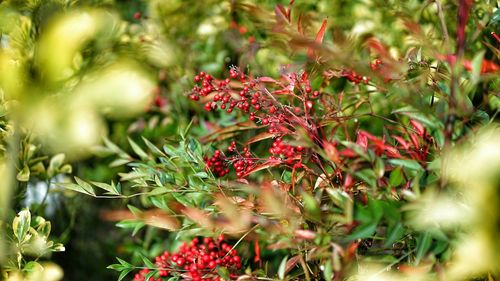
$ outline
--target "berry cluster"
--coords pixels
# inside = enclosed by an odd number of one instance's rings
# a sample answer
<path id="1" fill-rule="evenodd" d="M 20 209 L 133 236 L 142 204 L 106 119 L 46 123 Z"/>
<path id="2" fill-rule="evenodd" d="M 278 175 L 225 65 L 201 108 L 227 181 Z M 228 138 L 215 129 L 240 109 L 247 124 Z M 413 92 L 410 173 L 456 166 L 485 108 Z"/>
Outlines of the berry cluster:
<path id="1" fill-rule="evenodd" d="M 282 143 L 282 137 L 296 133 L 297 122 L 306 118 L 312 122 L 310 113 L 314 111 L 314 100 L 320 97 L 320 91 L 314 91 L 309 80 L 306 72 L 300 73 L 291 73 L 283 74 L 280 81 L 265 77 L 255 79 L 246 75 L 236 68 L 230 68 L 229 77 L 223 80 L 217 80 L 205 72 L 201 72 L 194 77 L 195 86 L 189 95 L 190 100 L 203 102 L 205 110 L 210 111 L 221 109 L 229 113 L 238 110 L 245 115 L 252 121 L 265 127 L 268 133 L 272 134 L 276 141 L 271 146 L 269 159 L 290 165 L 301 161 L 302 148 L 298 148 Z M 234 141 L 227 149 L 227 153 L 216 150 L 213 156 L 204 158 L 207 166 L 216 176 L 223 177 L 229 173 L 229 166 L 232 165 L 238 177 L 244 177 L 256 167 L 256 158 L 252 158 L 248 146 L 241 151 L 236 151 L 236 145 Z M 281 97 L 289 99 L 286 105 L 280 102 Z M 306 129 L 311 127 L 305 123 L 301 126 Z"/>
<path id="2" fill-rule="evenodd" d="M 205 281 L 219 281 L 223 279 L 219 276 L 216 269 L 218 266 L 228 268 L 230 279 L 235 279 L 239 276 L 236 272 L 242 267 L 241 258 L 233 248 L 224 240 L 224 236 L 222 235 L 216 240 L 206 237 L 202 239 L 194 238 L 189 244 L 184 242 L 176 253 L 165 252 L 155 258 L 155 265 L 158 271 L 156 279 L 152 277 L 148 280 L 144 280 L 151 269 L 143 269 L 134 275 L 134 281 L 161 281 L 170 276 L 181 276 L 182 280 Z"/>
<path id="3" fill-rule="evenodd" d="M 363 83 L 367 85 L 370 80 L 370 78 L 359 74 L 352 70 L 343 70 L 341 74 L 342 77 L 344 77 L 351 82 L 355 84 Z"/>
<path id="4" fill-rule="evenodd" d="M 282 141 L 282 138 L 276 138 L 272 145 L 272 146 L 269 151 L 273 155 L 271 159 L 280 159 L 281 155 L 286 164 L 290 165 L 301 160 L 301 153 L 303 152 L 303 148 L 304 147 L 300 146 L 295 147 L 287 144 Z"/>
<path id="5" fill-rule="evenodd" d="M 221 177 L 222 177 L 229 173 L 229 169 L 227 168 L 227 164 L 223 155 L 222 155 L 220 150 L 216 150 L 211 158 L 205 157 L 205 161 L 207 168 L 211 170 L 216 176 Z"/>
<path id="6" fill-rule="evenodd" d="M 222 177 L 229 173 L 228 164 L 232 164 L 233 167 L 236 172 L 237 177 L 241 178 L 254 168 L 254 164 L 255 164 L 250 151 L 248 147 L 244 147 L 241 151 L 237 151 L 236 142 L 233 141 L 227 148 L 229 154 L 233 154 L 229 156 L 224 156 L 220 150 L 216 150 L 211 158 L 205 157 L 205 161 L 207 168 L 211 170 L 217 177 Z"/>

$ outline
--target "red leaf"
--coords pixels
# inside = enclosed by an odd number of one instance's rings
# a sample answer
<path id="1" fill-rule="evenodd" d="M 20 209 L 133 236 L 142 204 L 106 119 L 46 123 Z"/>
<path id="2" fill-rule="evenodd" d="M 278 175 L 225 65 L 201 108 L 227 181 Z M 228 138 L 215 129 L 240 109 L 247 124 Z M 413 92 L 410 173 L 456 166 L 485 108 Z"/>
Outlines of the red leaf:
<path id="1" fill-rule="evenodd" d="M 259 262 L 259 264 L 261 263 L 261 259 L 260 248 L 259 243 L 257 238 L 254 242 L 254 251 L 255 253 L 254 262 Z"/>
<path id="2" fill-rule="evenodd" d="M 327 25 L 327 19 L 323 20 L 322 24 L 316 36 L 315 41 L 316 43 L 321 44 L 323 40 Z M 312 48 L 310 47 L 309 47 L 307 52 L 309 57 L 313 57 L 314 52 Z"/>
<path id="3" fill-rule="evenodd" d="M 287 17 L 287 13 L 285 9 L 281 4 L 277 4 L 275 8 L 275 11 L 276 19 L 278 23 L 289 22 L 289 20 Z"/>
<path id="4" fill-rule="evenodd" d="M 245 177 L 252 173 L 265 169 L 269 168 L 274 167 L 281 164 L 283 162 L 279 160 L 269 160 L 264 163 L 260 165 L 257 165 L 252 169 L 246 172 L 242 177 Z"/>
<path id="5" fill-rule="evenodd" d="M 410 146 L 407 141 L 406 141 L 402 138 L 398 136 L 392 136 L 394 139 L 398 141 L 405 150 L 407 150 Z"/>
<path id="6" fill-rule="evenodd" d="M 260 77 L 258 78 L 259 82 L 270 83 L 276 83 L 276 80 L 270 77 Z"/>
<path id="7" fill-rule="evenodd" d="M 288 260 L 285 267 L 285 273 L 287 273 L 297 264 L 300 259 L 300 255 L 296 255 Z"/>
<path id="8" fill-rule="evenodd" d="M 294 231 L 297 238 L 309 240 L 313 239 L 316 237 L 316 233 L 310 230 L 298 229 Z"/>
<path id="9" fill-rule="evenodd" d="M 275 135 L 275 134 L 267 132 L 263 132 L 249 139 L 245 144 L 246 145 L 263 140 L 274 137 Z"/>
<path id="10" fill-rule="evenodd" d="M 363 132 L 365 131 L 358 131 L 356 142 L 356 144 L 357 144 L 362 147 L 362 148 L 366 150 L 368 146 L 368 140 L 367 135 Z"/>
<path id="11" fill-rule="evenodd" d="M 304 33 L 302 25 L 302 13 L 300 13 L 298 19 L 297 23 L 297 27 L 299 34 L 304 35 Z"/>
<path id="12" fill-rule="evenodd" d="M 420 137 L 423 137 L 425 133 L 425 129 L 421 123 L 415 120 L 410 120 L 410 122 L 412 126 Z"/>
<path id="13" fill-rule="evenodd" d="M 463 52 L 463 50 L 465 46 L 465 29 L 473 2 L 472 0 L 460 0 L 459 3 L 458 15 L 457 30 L 457 54 Z"/>
<path id="14" fill-rule="evenodd" d="M 325 19 L 324 21 L 323 19 L 322 25 L 316 36 L 315 41 L 318 43 L 322 43 L 326 29 L 327 25 L 327 19 Z"/>

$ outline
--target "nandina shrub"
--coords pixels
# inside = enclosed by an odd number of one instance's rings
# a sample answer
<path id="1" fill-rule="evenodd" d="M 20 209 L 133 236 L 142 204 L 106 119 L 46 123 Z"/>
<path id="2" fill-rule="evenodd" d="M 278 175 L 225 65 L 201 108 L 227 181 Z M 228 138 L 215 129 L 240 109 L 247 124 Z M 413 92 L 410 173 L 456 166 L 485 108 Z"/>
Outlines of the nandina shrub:
<path id="1" fill-rule="evenodd" d="M 456 53 L 443 55 L 443 47 L 428 41 L 423 30 L 408 17 L 403 17 L 404 27 L 399 36 L 408 36 L 420 43 L 389 46 L 387 38 L 337 36 L 334 45 L 322 41 L 328 34 L 328 22 L 324 20 L 314 39 L 304 33 L 301 17 L 292 18 L 291 7 L 277 5 L 272 25 L 268 44 L 286 37 L 290 52 L 303 54 L 302 61 L 281 67 L 280 75 L 260 76 L 267 74 L 232 66 L 227 76 L 215 77 L 204 71 L 193 77 L 195 85 L 186 95 L 193 103 L 194 121 L 172 141 L 159 148 L 144 138 L 146 149 L 130 140 L 134 155 L 130 155 L 108 141 L 102 150 L 118 155 L 115 163 L 128 164 L 131 170 L 119 175 L 127 190 L 116 184 L 88 183 L 79 179 L 66 187 L 94 196 L 129 199 L 132 204 L 118 225 L 133 230 L 134 235 L 148 237 L 140 231 L 143 227 L 166 229 L 184 240 L 197 236 L 212 237 L 222 233 L 236 240 L 242 261 L 238 279 L 278 278 L 283 280 L 307 279 L 344 280 L 362 273 L 371 262 L 381 265 L 372 276 L 377 276 L 394 267 L 403 279 L 424 272 L 418 278 L 437 279 L 443 273 L 454 275 L 450 261 L 456 257 L 457 239 L 467 231 L 445 228 L 430 213 L 427 202 L 451 194 L 457 198 L 462 196 L 453 191 L 454 182 L 440 171 L 447 159 L 445 153 L 475 133 L 482 122 L 489 122 L 497 109 L 494 78 L 496 63 L 474 54 L 474 67 L 465 58 L 464 29 L 470 5 L 463 1 L 455 7 L 459 15 Z M 198 270 L 194 275 L 186 268 L 180 268 L 176 261 L 171 258 L 166 271 L 143 257 L 144 268 L 123 261 L 110 267 L 121 271 L 120 279 L 134 269 L 142 268 L 137 279 L 160 278 L 167 273 L 178 279 L 203 278 Z M 206 278 L 236 278 L 226 273 L 239 267 L 225 264 L 202 272 Z M 96 195 L 94 187 L 104 190 L 104 195 Z M 150 247 L 145 243 L 144 249 L 152 256 Z M 444 207 L 455 206 L 444 199 Z M 495 271 L 490 268 L 482 273 Z"/>

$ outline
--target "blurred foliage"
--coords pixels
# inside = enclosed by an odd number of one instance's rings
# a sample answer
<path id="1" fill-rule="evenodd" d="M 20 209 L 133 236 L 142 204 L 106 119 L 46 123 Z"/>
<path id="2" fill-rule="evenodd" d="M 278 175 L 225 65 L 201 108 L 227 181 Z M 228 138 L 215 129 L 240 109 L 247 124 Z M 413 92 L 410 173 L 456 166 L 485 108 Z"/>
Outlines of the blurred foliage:
<path id="1" fill-rule="evenodd" d="M 246 259 L 244 275 L 250 278 L 353 280 L 468 280 L 473 277 L 492 280 L 499 275 L 498 214 L 498 144 L 497 114 L 500 107 L 498 87 L 499 41 L 492 33 L 499 31 L 500 9 L 496 1 L 383 1 L 375 0 L 337 1 L 319 0 L 283 1 L 80 0 L 13 0 L 0 2 L 0 262 L 4 276 L 12 268 L 25 270 L 8 275 L 9 280 L 60 280 L 62 269 L 54 263 L 18 260 L 22 241 L 15 241 L 10 225 L 32 210 L 31 233 L 35 235 L 43 216 L 54 222 L 51 238 L 66 245 L 66 252 L 40 258 L 57 262 L 64 270 L 66 280 L 99 280 L 117 277 L 105 268 L 117 256 L 129 260 L 131 269 L 165 250 L 172 250 L 191 237 L 229 233 Z M 238 66 L 245 74 L 277 78 L 287 73 L 307 71 L 313 88 L 323 93 L 330 105 L 318 105 L 317 117 L 325 119 L 325 132 L 340 128 L 345 132 L 326 135 L 326 140 L 355 150 L 359 157 L 342 168 L 342 175 L 353 174 L 356 186 L 345 190 L 332 169 L 297 175 L 284 167 L 264 166 L 246 180 L 218 179 L 205 169 L 204 158 L 216 147 L 225 147 L 230 134 L 241 144 L 259 134 L 257 129 L 230 131 L 246 117 L 242 114 L 208 113 L 185 96 L 199 70 L 223 78 L 228 68 Z M 419 122 L 434 142 L 426 160 L 396 159 L 374 153 L 373 146 L 363 153 L 355 141 L 361 130 L 393 144 L 399 144 L 390 133 L 395 131 L 408 143 L 417 130 L 410 122 Z M 306 135 L 298 133 L 293 140 L 315 150 L 323 162 L 330 163 L 332 150 L 312 146 Z M 367 85 L 349 82 L 346 70 L 372 79 Z M 267 151 L 266 138 L 257 139 L 251 148 L 261 155 Z M 42 193 L 41 200 L 30 202 L 30 189 Z M 369 66 L 377 58 L 383 62 L 377 72 Z M 121 232 L 105 221 L 119 221 Z M 465 30 L 465 44 L 460 44 L 460 29 Z M 471 2 L 470 13 L 463 10 Z"/>

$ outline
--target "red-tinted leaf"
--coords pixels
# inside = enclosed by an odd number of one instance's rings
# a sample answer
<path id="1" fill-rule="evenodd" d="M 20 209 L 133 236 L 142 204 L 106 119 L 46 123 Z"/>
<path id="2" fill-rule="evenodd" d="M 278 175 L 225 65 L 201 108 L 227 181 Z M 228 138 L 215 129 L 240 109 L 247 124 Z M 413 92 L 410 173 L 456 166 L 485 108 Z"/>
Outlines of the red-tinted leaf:
<path id="1" fill-rule="evenodd" d="M 470 10 L 472 6 L 473 2 L 472 0 L 460 0 L 459 3 L 458 13 L 457 32 L 457 53 L 462 52 L 465 46 L 465 29 L 469 16 Z"/>
<path id="2" fill-rule="evenodd" d="M 254 262 L 257 262 L 261 263 L 261 257 L 260 248 L 259 244 L 258 239 L 255 239 L 254 244 L 254 254 L 255 252 Z"/>
<path id="3" fill-rule="evenodd" d="M 317 34 L 316 33 L 315 41 L 316 43 L 321 44 L 323 40 L 327 25 L 327 19 L 323 20 L 322 24 Z M 314 52 L 312 48 L 308 48 L 308 55 L 309 57 L 313 57 Z"/>
<path id="4" fill-rule="evenodd" d="M 322 43 L 326 29 L 327 25 L 327 19 L 323 20 L 323 21 L 319 31 L 318 32 L 316 36 L 315 41 L 318 43 Z"/>
<path id="5" fill-rule="evenodd" d="M 356 142 L 356 144 L 357 144 L 362 147 L 362 148 L 366 150 L 368 146 L 368 140 L 367 136 L 364 131 L 358 131 Z"/>
<path id="6" fill-rule="evenodd" d="M 345 148 L 345 149 L 339 151 L 339 155 L 347 158 L 353 158 L 357 156 L 357 153 L 353 150 L 349 148 Z"/>
<path id="7" fill-rule="evenodd" d="M 296 255 L 288 260 L 285 267 L 285 273 L 289 272 L 299 261 L 300 259 L 300 255 Z"/>
<path id="8" fill-rule="evenodd" d="M 246 143 L 246 145 L 257 142 L 263 140 L 271 138 L 275 136 L 275 134 L 267 132 L 263 132 L 249 139 Z"/>
<path id="9" fill-rule="evenodd" d="M 297 238 L 302 239 L 310 240 L 315 238 L 316 237 L 316 233 L 314 231 L 308 230 L 298 229 L 294 231 Z"/>
<path id="10" fill-rule="evenodd" d="M 304 35 L 304 33 L 302 23 L 302 13 L 300 13 L 298 18 L 297 25 L 297 29 L 299 33 L 299 34 Z"/>
<path id="11" fill-rule="evenodd" d="M 387 145 L 383 148 L 385 149 L 385 153 L 388 157 L 395 158 L 400 158 L 402 157 L 398 150 L 391 146 Z"/>
<path id="12" fill-rule="evenodd" d="M 398 136 L 392 136 L 394 139 L 398 141 L 405 150 L 407 150 L 410 146 L 407 141 L 406 141 L 402 138 Z"/>
<path id="13" fill-rule="evenodd" d="M 248 175 L 264 169 L 271 168 L 276 166 L 282 164 L 282 161 L 278 160 L 269 160 L 264 163 L 260 165 L 257 165 L 252 169 L 246 172 L 242 177 L 244 177 L 248 176 Z"/>
<path id="14" fill-rule="evenodd" d="M 418 136 L 423 137 L 425 133 L 425 129 L 421 123 L 417 121 L 412 119 L 410 122 L 415 131 L 417 132 Z"/>
<path id="15" fill-rule="evenodd" d="M 260 77 L 258 78 L 259 82 L 270 83 L 276 83 L 276 80 L 270 77 Z"/>
<path id="16" fill-rule="evenodd" d="M 415 134 L 410 134 L 410 139 L 412 143 L 415 148 L 419 148 L 420 147 L 419 143 L 419 139 L 417 135 Z"/>
<path id="17" fill-rule="evenodd" d="M 287 13 L 287 12 L 284 7 L 280 4 L 277 4 L 275 8 L 275 13 L 276 19 L 278 23 L 289 22 L 289 21 L 286 15 Z"/>
<path id="18" fill-rule="evenodd" d="M 353 178 L 351 174 L 347 174 L 345 178 L 344 185 L 344 190 L 345 190 L 352 186 L 353 184 Z"/>

